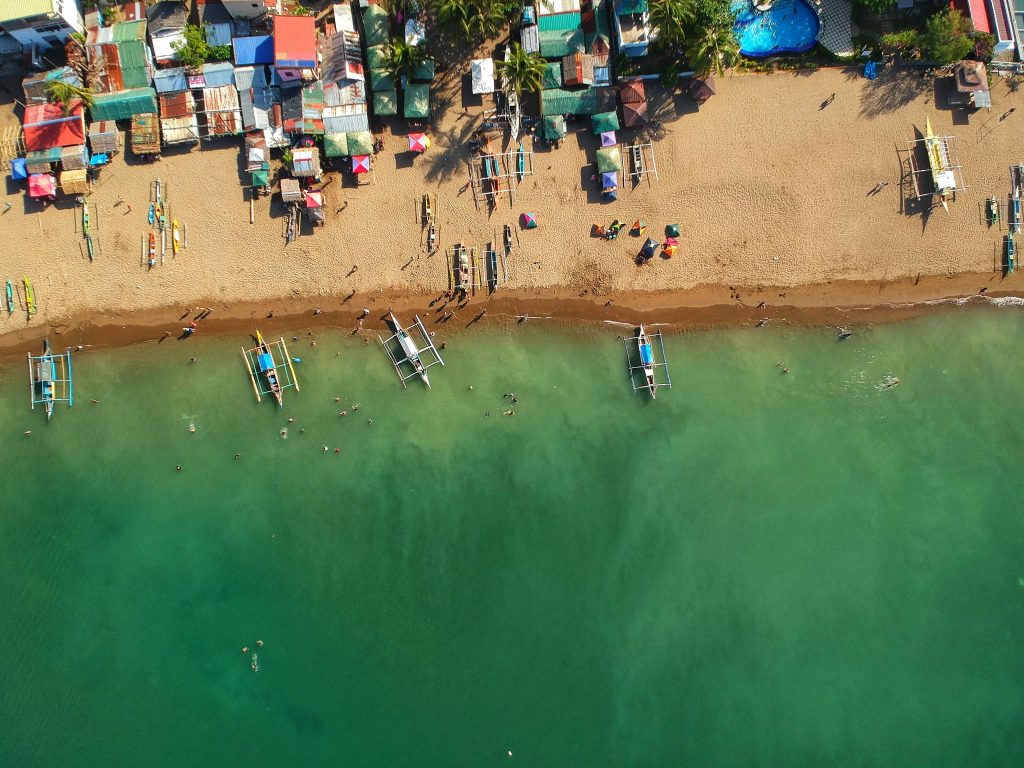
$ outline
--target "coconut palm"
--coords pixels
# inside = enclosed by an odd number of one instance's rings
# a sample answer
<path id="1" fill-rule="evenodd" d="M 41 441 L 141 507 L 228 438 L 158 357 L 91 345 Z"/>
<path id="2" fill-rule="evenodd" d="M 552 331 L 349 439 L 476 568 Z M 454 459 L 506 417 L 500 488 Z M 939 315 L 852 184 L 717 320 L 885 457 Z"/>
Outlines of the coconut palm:
<path id="1" fill-rule="evenodd" d="M 503 28 L 506 20 L 499 4 L 490 0 L 440 0 L 437 6 L 438 19 L 442 24 L 456 28 L 468 40 L 492 37 Z"/>
<path id="2" fill-rule="evenodd" d="M 726 69 L 734 65 L 740 57 L 739 45 L 731 27 L 725 28 L 712 26 L 695 31 L 687 42 L 686 59 L 700 77 L 713 73 L 721 76 Z"/>
<path id="3" fill-rule="evenodd" d="M 414 70 L 424 63 L 426 56 L 425 48 L 421 45 L 412 45 L 405 42 L 403 38 L 393 37 L 384 51 L 384 67 L 397 82 L 402 76 L 411 76 Z"/>
<path id="4" fill-rule="evenodd" d="M 497 67 L 504 80 L 506 88 L 512 88 L 519 97 L 524 90 L 535 92 L 541 90 L 543 78 L 546 71 L 546 61 L 537 53 L 529 53 L 517 43 L 513 43 L 510 48 L 508 57 L 504 60 L 497 60 Z"/>
<path id="5" fill-rule="evenodd" d="M 687 31 L 694 20 L 695 14 L 694 4 L 689 0 L 651 0 L 649 7 L 649 19 L 650 25 L 659 32 L 657 38 L 662 45 L 668 46 L 681 43 L 687 36 Z"/>
<path id="6" fill-rule="evenodd" d="M 46 97 L 51 103 L 60 104 L 65 115 L 70 114 L 73 104 L 76 100 L 81 101 L 84 108 L 91 108 L 94 102 L 93 93 L 89 89 L 60 81 L 55 79 L 46 85 Z"/>

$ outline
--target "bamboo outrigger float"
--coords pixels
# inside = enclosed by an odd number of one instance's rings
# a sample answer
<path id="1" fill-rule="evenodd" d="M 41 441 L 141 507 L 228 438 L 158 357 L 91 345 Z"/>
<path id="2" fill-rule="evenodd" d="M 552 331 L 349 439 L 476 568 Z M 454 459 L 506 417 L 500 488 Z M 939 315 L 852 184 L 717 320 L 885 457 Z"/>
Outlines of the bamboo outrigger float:
<path id="1" fill-rule="evenodd" d="M 253 387 L 257 402 L 261 402 L 263 396 L 272 395 L 279 406 L 283 408 L 283 390 L 292 387 L 300 391 L 296 375 L 283 337 L 276 341 L 267 342 L 257 329 L 256 334 L 257 345 L 250 350 L 242 349 L 242 353 Z"/>
<path id="2" fill-rule="evenodd" d="M 635 336 L 623 337 L 627 361 L 628 372 L 634 393 L 644 390 L 648 392 L 653 400 L 659 387 L 672 387 L 662 335 L 660 331 L 649 335 L 641 323 Z M 664 373 L 664 380 L 659 382 L 657 373 L 660 368 Z M 655 353 L 655 349 L 660 350 L 660 362 Z M 654 340 L 658 341 L 655 348 Z"/>
<path id="3" fill-rule="evenodd" d="M 48 422 L 52 417 L 56 402 L 67 402 L 69 406 L 73 406 L 73 387 L 70 349 L 62 354 L 53 355 L 48 339 L 44 343 L 44 354 L 37 356 L 28 353 L 28 359 L 30 390 L 30 403 L 33 410 L 37 404 L 44 407 Z"/>
<path id="4" fill-rule="evenodd" d="M 386 339 L 379 336 L 380 342 L 396 371 L 404 388 L 407 380 L 418 376 L 430 389 L 430 383 L 427 369 L 436 364 L 444 366 L 444 362 L 434 344 L 429 333 L 418 316 L 415 316 L 415 322 L 407 328 L 403 327 L 394 314 L 390 312 L 388 320 L 396 332 Z M 420 341 L 410 335 L 410 331 L 415 332 Z M 403 372 L 402 365 L 407 365 L 409 372 Z M 397 348 L 394 348 L 394 341 L 398 342 Z"/>

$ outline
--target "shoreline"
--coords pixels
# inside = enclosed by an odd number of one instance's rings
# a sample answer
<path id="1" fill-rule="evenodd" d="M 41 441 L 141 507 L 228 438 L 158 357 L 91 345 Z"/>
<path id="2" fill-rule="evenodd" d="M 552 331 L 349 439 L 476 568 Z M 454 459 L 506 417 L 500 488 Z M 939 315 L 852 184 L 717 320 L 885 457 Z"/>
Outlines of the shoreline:
<path id="1" fill-rule="evenodd" d="M 769 325 L 795 327 L 861 326 L 904 321 L 964 304 L 993 304 L 993 300 L 1018 298 L 1019 292 L 995 289 L 1002 280 L 998 274 L 966 273 L 868 282 L 833 281 L 825 284 L 790 287 L 701 286 L 692 290 L 603 294 L 560 288 L 498 292 L 488 297 L 482 290 L 459 308 L 454 301 L 445 305 L 443 295 L 377 293 L 346 298 L 282 298 L 276 301 L 249 303 L 199 303 L 214 312 L 199 323 L 203 335 L 251 334 L 256 327 L 271 334 L 318 328 L 352 329 L 352 335 L 385 329 L 383 317 L 390 307 L 400 314 L 419 314 L 429 328 L 448 335 L 482 322 L 514 324 L 524 318 L 572 323 L 648 323 L 676 333 L 757 326 L 766 317 Z M 0 334 L 0 361 L 10 361 L 38 348 L 48 335 L 54 347 L 116 348 L 148 342 L 177 341 L 183 327 L 194 316 L 196 308 L 166 307 L 149 310 L 88 314 L 42 325 L 29 325 Z M 363 323 L 358 322 L 362 308 L 371 310 Z"/>

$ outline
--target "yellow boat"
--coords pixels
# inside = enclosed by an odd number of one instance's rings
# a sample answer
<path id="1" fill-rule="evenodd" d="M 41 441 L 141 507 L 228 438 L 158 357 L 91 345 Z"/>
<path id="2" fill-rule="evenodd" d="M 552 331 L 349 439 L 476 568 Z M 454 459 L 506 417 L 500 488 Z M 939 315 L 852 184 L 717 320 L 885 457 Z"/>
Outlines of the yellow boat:
<path id="1" fill-rule="evenodd" d="M 949 150 L 945 141 L 941 138 L 935 136 L 930 122 L 930 116 L 926 120 L 926 130 L 924 140 L 934 184 L 934 194 L 938 196 L 943 207 L 948 214 L 948 203 L 956 191 L 956 182 L 952 162 L 949 156 Z"/>
<path id="2" fill-rule="evenodd" d="M 37 309 L 34 291 L 28 278 L 24 275 L 23 279 L 23 283 L 25 291 L 27 311 L 30 317 L 36 313 Z"/>
<path id="3" fill-rule="evenodd" d="M 175 255 L 178 253 L 180 240 L 179 226 L 178 222 L 175 218 L 172 222 L 172 250 Z"/>

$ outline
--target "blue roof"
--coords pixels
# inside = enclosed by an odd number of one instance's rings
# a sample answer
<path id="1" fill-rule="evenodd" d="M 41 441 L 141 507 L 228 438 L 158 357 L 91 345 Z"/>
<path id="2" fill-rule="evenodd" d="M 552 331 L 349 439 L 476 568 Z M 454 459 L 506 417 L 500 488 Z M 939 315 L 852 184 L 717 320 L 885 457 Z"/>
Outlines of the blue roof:
<path id="1" fill-rule="evenodd" d="M 274 60 L 274 42 L 272 36 L 253 36 L 255 37 L 234 38 L 232 42 L 235 64 L 241 66 L 259 64 L 272 64 Z"/>
<path id="2" fill-rule="evenodd" d="M 176 68 L 157 70 L 153 76 L 153 84 L 158 94 L 175 93 L 188 90 L 188 85 L 184 70 L 184 68 Z"/>
<path id="3" fill-rule="evenodd" d="M 230 62 L 221 62 L 217 63 L 210 63 L 202 65 L 202 70 L 205 86 L 210 88 L 228 85 L 234 85 L 234 65 Z"/>

